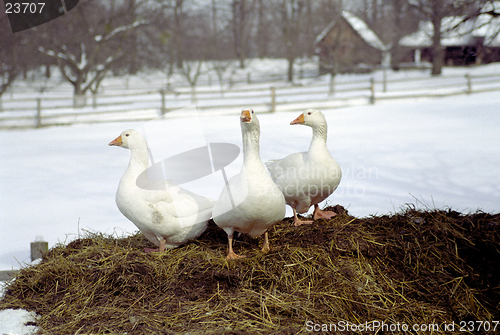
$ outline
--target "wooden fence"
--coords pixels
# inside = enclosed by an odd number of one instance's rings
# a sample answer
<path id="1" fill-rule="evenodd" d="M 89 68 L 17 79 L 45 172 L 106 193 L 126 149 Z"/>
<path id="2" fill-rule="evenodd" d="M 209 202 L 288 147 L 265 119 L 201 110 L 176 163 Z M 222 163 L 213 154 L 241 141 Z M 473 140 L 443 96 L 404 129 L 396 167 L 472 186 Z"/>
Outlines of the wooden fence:
<path id="1" fill-rule="evenodd" d="M 0 128 L 21 127 L 37 127 L 64 124 L 122 121 L 144 121 L 193 104 L 201 113 L 238 113 L 243 107 L 250 106 L 258 112 L 293 111 L 303 110 L 307 108 L 329 109 L 356 105 L 373 104 L 380 100 L 422 97 L 432 97 L 500 90 L 500 74 L 475 76 L 467 74 L 459 76 L 426 77 L 406 79 L 377 81 L 372 78 L 360 80 L 344 81 L 303 85 L 272 86 L 253 88 L 234 88 L 222 91 L 216 88 L 212 89 L 197 90 L 187 87 L 178 88 L 174 90 L 157 89 L 137 90 L 124 94 L 105 94 L 91 95 L 90 102 L 84 97 L 84 106 L 75 108 L 76 101 L 82 102 L 81 98 L 76 100 L 72 96 L 60 97 L 41 97 L 25 99 L 8 99 L 0 100 Z"/>
<path id="2" fill-rule="evenodd" d="M 36 241 L 30 243 L 30 247 L 31 259 L 32 262 L 36 260 L 37 259 L 42 258 L 44 254 L 48 253 L 48 242 L 42 241 Z M 20 270 L 3 270 L 5 271 L 0 271 L 0 282 L 4 281 L 8 281 L 14 278 L 19 271 Z"/>

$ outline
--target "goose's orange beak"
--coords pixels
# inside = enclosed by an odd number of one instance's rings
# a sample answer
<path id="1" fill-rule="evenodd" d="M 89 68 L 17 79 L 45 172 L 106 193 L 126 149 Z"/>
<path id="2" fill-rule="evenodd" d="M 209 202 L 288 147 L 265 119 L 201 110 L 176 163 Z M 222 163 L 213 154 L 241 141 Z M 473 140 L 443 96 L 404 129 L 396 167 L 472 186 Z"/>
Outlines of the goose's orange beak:
<path id="1" fill-rule="evenodd" d="M 110 146 L 121 146 L 122 144 L 122 140 L 121 136 L 119 136 L 108 144 Z"/>
<path id="2" fill-rule="evenodd" d="M 305 123 L 304 119 L 304 115 L 302 112 L 302 114 L 290 123 L 290 125 L 300 124 L 304 124 Z"/>
<path id="3" fill-rule="evenodd" d="M 243 110 L 241 114 L 240 118 L 242 122 L 250 122 L 251 120 L 251 114 L 249 110 Z"/>

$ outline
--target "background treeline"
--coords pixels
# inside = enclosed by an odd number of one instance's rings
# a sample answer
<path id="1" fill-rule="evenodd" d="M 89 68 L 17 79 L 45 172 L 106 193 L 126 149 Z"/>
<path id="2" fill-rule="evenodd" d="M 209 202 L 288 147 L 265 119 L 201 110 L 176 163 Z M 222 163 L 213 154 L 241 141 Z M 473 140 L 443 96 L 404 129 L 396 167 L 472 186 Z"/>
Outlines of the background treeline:
<path id="1" fill-rule="evenodd" d="M 193 86 L 201 70 L 208 65 L 217 73 L 221 73 L 228 68 L 230 60 L 237 60 L 240 67 L 244 67 L 246 58 L 286 58 L 289 64 L 288 73 L 289 81 L 293 79 L 293 65 L 298 57 L 310 57 L 314 55 L 314 40 L 321 31 L 344 10 L 349 10 L 364 20 L 392 50 L 393 59 L 397 60 L 399 38 L 416 30 L 419 20 L 429 20 L 439 23 L 443 16 L 464 14 L 471 18 L 492 1 L 487 0 L 237 0 L 82 0 L 75 8 L 61 17 L 38 27 L 13 34 L 4 11 L 0 12 L 0 96 L 17 77 L 25 75 L 32 69 L 43 69 L 46 76 L 50 76 L 51 66 L 57 66 L 65 79 L 73 85 L 75 94 L 83 94 L 88 91 L 96 91 L 105 75 L 133 74 L 146 69 L 164 70 L 167 76 L 177 71 L 184 74 Z M 436 47 L 436 54 L 442 48 Z"/>

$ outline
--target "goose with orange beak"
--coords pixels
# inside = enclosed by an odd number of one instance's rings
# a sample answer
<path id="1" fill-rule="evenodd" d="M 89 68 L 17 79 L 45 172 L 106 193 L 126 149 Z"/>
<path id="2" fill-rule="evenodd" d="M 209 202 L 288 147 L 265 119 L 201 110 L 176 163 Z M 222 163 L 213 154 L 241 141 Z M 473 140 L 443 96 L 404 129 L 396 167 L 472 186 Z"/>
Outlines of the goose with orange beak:
<path id="1" fill-rule="evenodd" d="M 240 118 L 243 146 L 243 165 L 239 174 L 229 179 L 213 209 L 213 221 L 228 234 L 228 260 L 244 257 L 236 254 L 233 249 L 233 235 L 235 231 L 257 237 L 264 234 L 264 240 L 262 251 L 266 252 L 270 250 L 267 230 L 277 222 L 284 218 L 286 207 L 284 196 L 269 175 L 260 158 L 259 148 L 260 134 L 260 127 L 259 122 L 253 110 L 242 110 Z"/>
<path id="2" fill-rule="evenodd" d="M 311 127 L 313 132 L 313 137 L 308 151 L 292 154 L 282 159 L 271 161 L 266 164 L 272 178 L 283 193 L 287 204 L 293 208 L 295 226 L 313 223 L 309 220 L 304 221 L 299 219 L 297 213 L 306 213 L 313 204 L 314 206 L 314 219 L 329 219 L 337 214 L 334 212 L 321 210 L 318 204 L 324 200 L 336 190 L 340 182 L 342 175 L 341 169 L 337 162 L 333 159 L 327 147 L 327 123 L 323 113 L 317 110 L 308 109 L 289 124 L 294 125 L 305 125 Z"/>
<path id="3" fill-rule="evenodd" d="M 121 213 L 138 227 L 148 240 L 152 242 L 157 248 L 146 248 L 145 252 L 158 251 L 163 251 L 167 248 L 174 248 L 200 236 L 206 229 L 208 220 L 210 219 L 215 201 L 209 198 L 198 195 L 182 188 L 170 182 L 160 180 L 156 181 L 148 181 L 147 187 L 139 187 L 138 179 L 149 166 L 149 159 L 148 148 L 145 138 L 136 130 L 130 129 L 122 132 L 120 136 L 109 143 L 109 145 L 130 149 L 130 158 L 128 167 L 120 181 L 116 195 L 116 204 Z"/>

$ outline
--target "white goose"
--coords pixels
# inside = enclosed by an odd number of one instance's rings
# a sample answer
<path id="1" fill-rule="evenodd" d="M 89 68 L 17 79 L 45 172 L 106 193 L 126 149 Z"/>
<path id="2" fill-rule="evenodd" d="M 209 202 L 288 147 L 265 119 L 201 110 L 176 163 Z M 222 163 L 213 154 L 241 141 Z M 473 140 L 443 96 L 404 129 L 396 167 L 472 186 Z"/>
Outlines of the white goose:
<path id="1" fill-rule="evenodd" d="M 325 199 L 336 190 L 340 182 L 342 174 L 340 166 L 332 157 L 328 150 L 326 142 L 327 138 L 327 123 L 323 114 L 317 110 L 309 109 L 290 123 L 291 125 L 300 124 L 310 126 L 313 131 L 313 137 L 308 151 L 299 153 L 292 154 L 282 159 L 267 162 L 266 165 L 273 179 L 285 196 L 286 203 L 292 207 L 294 214 L 294 222 L 295 226 L 312 223 L 314 221 L 303 221 L 298 218 L 297 213 L 304 213 L 308 211 L 311 205 L 315 205 L 314 214 L 314 219 L 329 219 L 337 214 L 333 212 L 320 210 L 318 204 Z"/>
<path id="2" fill-rule="evenodd" d="M 249 234 L 252 238 L 264 234 L 263 251 L 269 251 L 269 243 L 267 230 L 278 221 L 283 220 L 286 210 L 285 200 L 280 190 L 272 180 L 260 158 L 259 150 L 260 128 L 258 119 L 252 110 L 243 110 L 240 117 L 242 134 L 244 162 L 240 173 L 229 180 L 213 209 L 213 218 L 216 224 L 227 233 L 229 249 L 227 259 L 234 259 L 242 257 L 234 253 L 232 246 L 234 231 Z"/>
<path id="3" fill-rule="evenodd" d="M 116 196 L 116 203 L 121 213 L 136 225 L 149 241 L 156 245 L 159 249 L 145 249 L 145 251 L 163 251 L 167 248 L 174 248 L 200 236 L 206 230 L 207 222 L 210 218 L 215 201 L 211 199 L 197 195 L 169 182 L 163 181 L 153 182 L 154 186 L 150 189 L 141 188 L 137 184 L 138 178 L 149 166 L 148 146 L 143 136 L 135 130 L 126 130 L 108 145 L 113 146 L 119 146 L 130 150 L 130 159 L 129 164 L 120 182 Z"/>

